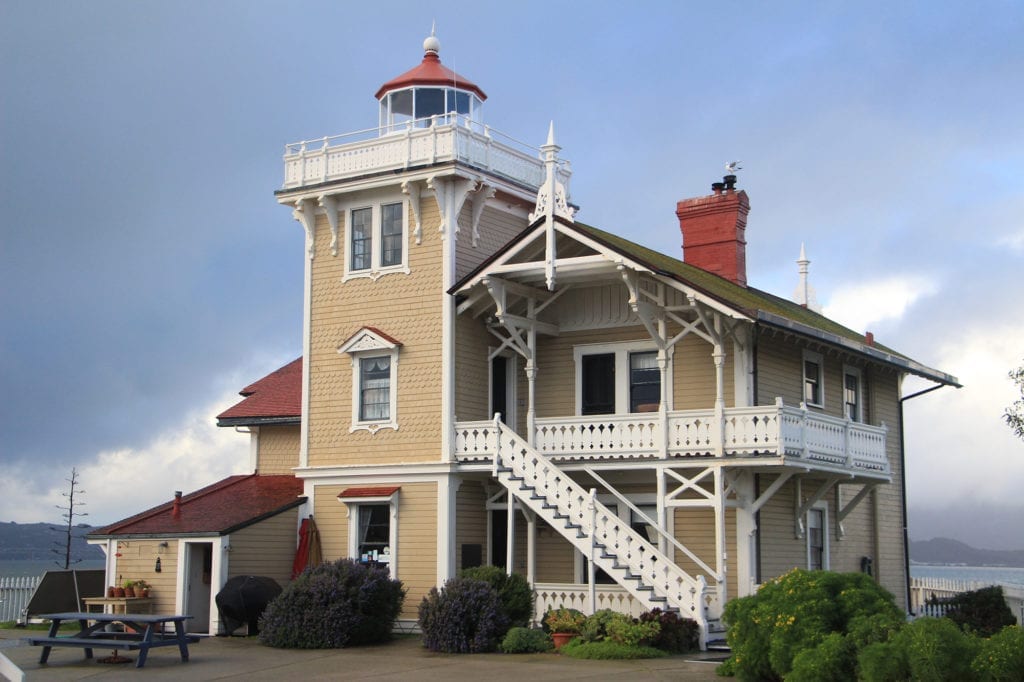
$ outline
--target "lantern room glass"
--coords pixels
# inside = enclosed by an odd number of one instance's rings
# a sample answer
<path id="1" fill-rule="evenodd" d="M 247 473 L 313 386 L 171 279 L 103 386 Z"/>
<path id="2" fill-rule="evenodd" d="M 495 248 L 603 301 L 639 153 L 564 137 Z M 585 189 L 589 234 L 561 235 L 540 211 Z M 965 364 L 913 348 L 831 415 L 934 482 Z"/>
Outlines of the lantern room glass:
<path id="1" fill-rule="evenodd" d="M 482 102 L 475 94 L 455 88 L 445 87 L 414 87 L 389 92 L 380 99 L 380 128 L 384 134 L 404 130 L 408 121 L 415 121 L 416 127 L 428 127 L 432 125 L 433 117 L 440 117 L 442 123 L 454 123 L 458 121 L 467 124 L 481 124 Z"/>

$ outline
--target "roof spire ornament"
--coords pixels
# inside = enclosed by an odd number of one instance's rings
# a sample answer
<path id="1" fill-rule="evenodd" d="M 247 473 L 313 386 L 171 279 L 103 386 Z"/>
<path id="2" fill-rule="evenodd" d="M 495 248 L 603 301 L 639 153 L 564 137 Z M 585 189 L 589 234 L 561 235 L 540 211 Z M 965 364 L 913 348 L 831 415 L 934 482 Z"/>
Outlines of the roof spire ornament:
<path id="1" fill-rule="evenodd" d="M 440 50 L 440 42 L 436 35 L 436 19 L 432 23 L 431 34 L 424 40 L 423 45 L 424 53 L 438 55 Z"/>
<path id="2" fill-rule="evenodd" d="M 816 312 L 820 312 L 821 308 L 816 299 L 816 293 L 809 283 L 809 265 L 811 261 L 807 258 L 804 244 L 802 243 L 799 257 L 797 261 L 800 279 L 798 286 L 794 294 L 794 299 L 796 303 L 809 309 Z"/>
<path id="3" fill-rule="evenodd" d="M 573 214 L 574 210 L 568 203 L 564 184 L 558 180 L 559 164 L 557 154 L 561 148 L 555 143 L 554 124 L 550 122 L 547 141 L 540 149 L 542 161 L 545 163 L 546 175 L 544 182 L 539 186 L 535 210 L 527 216 L 531 224 L 543 218 L 546 232 L 545 263 L 546 284 L 549 291 L 553 291 L 555 284 L 555 264 L 557 259 L 555 233 L 555 218 L 559 217 L 569 222 L 574 222 Z"/>

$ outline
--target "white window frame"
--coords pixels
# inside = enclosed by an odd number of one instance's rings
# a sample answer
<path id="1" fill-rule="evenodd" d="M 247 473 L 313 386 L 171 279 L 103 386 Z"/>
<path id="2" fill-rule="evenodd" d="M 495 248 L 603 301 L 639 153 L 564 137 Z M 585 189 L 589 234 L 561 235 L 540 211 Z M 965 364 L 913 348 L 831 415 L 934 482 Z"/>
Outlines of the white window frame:
<path id="1" fill-rule="evenodd" d="M 812 513 L 820 513 L 822 525 L 821 527 L 822 535 L 822 570 L 830 570 L 830 542 L 828 504 L 824 502 L 819 502 L 812 506 L 807 512 L 804 521 L 805 525 L 806 565 L 810 570 L 811 564 L 811 530 L 810 519 Z"/>
<path id="2" fill-rule="evenodd" d="M 403 196 L 388 195 L 373 200 L 347 203 L 342 205 L 341 210 L 343 214 L 345 227 L 344 270 L 342 282 L 363 278 L 368 278 L 375 281 L 384 275 L 398 273 L 409 274 L 409 210 L 408 203 Z M 382 266 L 383 250 L 382 219 L 383 205 L 401 204 L 402 210 L 402 258 L 400 263 L 388 266 Z M 353 237 L 352 222 L 352 213 L 361 209 L 371 209 L 371 255 L 369 268 L 356 270 L 352 269 L 352 241 Z"/>
<path id="3" fill-rule="evenodd" d="M 848 418 L 852 421 L 864 423 L 864 394 L 862 376 L 861 370 L 855 366 L 843 365 L 842 392 L 842 408 L 844 418 Z M 846 413 L 846 408 L 847 404 L 846 397 L 846 380 L 847 376 L 852 376 L 856 378 L 857 384 L 857 414 L 850 418 Z"/>
<path id="4" fill-rule="evenodd" d="M 582 415 L 582 358 L 586 355 L 615 354 L 615 410 L 614 414 L 628 414 L 629 404 L 630 372 L 629 357 L 631 353 L 657 352 L 657 346 L 650 340 L 633 341 L 601 344 L 582 344 L 574 346 L 575 384 L 575 415 Z M 668 364 L 665 378 L 669 405 L 665 409 L 672 410 L 672 362 L 673 354 L 668 351 Z"/>
<path id="5" fill-rule="evenodd" d="M 399 428 L 397 410 L 397 395 L 399 364 L 399 344 L 383 337 L 368 328 L 363 328 L 337 349 L 339 353 L 349 354 L 352 368 L 352 412 L 350 433 L 360 430 L 368 430 L 372 435 L 383 429 L 389 428 L 397 431 Z M 364 420 L 360 418 L 361 396 L 361 359 L 388 356 L 390 360 L 389 393 L 389 418 L 380 420 Z"/>
<path id="6" fill-rule="evenodd" d="M 812 351 L 804 350 L 802 355 L 801 368 L 801 381 L 800 388 L 801 402 L 811 407 L 824 408 L 825 402 L 825 385 L 824 378 L 825 372 L 822 354 Z M 806 365 L 806 361 L 811 361 L 816 363 L 818 367 L 818 373 L 817 382 L 820 403 L 809 402 L 806 397 L 807 374 Z"/>
<path id="7" fill-rule="evenodd" d="M 388 504 L 390 513 L 389 524 L 389 570 L 391 578 L 398 579 L 398 545 L 399 491 L 395 491 L 392 495 L 375 497 L 358 497 L 346 498 L 338 497 L 339 501 L 346 505 L 348 512 L 348 556 L 356 561 L 360 560 L 358 549 L 359 545 L 359 507 L 364 506 Z"/>

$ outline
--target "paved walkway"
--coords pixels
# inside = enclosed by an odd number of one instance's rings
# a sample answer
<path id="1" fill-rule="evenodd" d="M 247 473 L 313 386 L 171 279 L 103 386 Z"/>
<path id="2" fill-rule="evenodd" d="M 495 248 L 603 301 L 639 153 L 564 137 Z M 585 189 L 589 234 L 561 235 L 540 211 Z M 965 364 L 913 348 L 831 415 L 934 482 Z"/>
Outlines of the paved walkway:
<path id="1" fill-rule="evenodd" d="M 141 680 L 287 680 L 292 679 L 315 680 L 442 680 L 446 682 L 519 679 L 523 682 L 539 682 L 547 680 L 613 680 L 620 682 L 624 679 L 695 681 L 717 680 L 714 662 L 698 661 L 686 656 L 634 661 L 599 661 L 577 660 L 554 654 L 505 655 L 501 654 L 451 655 L 431 653 L 423 648 L 418 637 L 405 637 L 385 645 L 335 650 L 281 650 L 262 646 L 253 638 L 208 638 L 190 646 L 190 660 L 183 664 L 175 647 L 151 650 L 144 668 L 136 669 L 133 664 L 109 665 L 85 659 L 81 649 L 54 648 L 46 665 L 37 663 L 41 649 L 18 642 L 30 633 L 24 630 L 0 630 L 0 651 L 25 673 L 26 680 L 136 679 Z M 100 659 L 110 653 L 96 649 L 93 654 Z M 134 659 L 137 652 L 120 652 Z"/>

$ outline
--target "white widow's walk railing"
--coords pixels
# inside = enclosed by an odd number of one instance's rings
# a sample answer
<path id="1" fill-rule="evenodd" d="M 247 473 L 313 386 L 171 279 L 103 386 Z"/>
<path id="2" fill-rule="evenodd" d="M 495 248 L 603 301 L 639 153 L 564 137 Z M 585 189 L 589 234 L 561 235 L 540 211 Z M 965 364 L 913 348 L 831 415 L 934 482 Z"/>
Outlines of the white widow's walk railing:
<path id="1" fill-rule="evenodd" d="M 772 406 L 726 408 L 719 424 L 713 410 L 668 411 L 663 421 L 658 413 L 556 417 L 535 419 L 533 443 L 538 452 L 555 461 L 571 461 L 618 458 L 664 458 L 699 456 L 774 456 L 813 462 L 885 475 L 889 473 L 885 425 L 873 426 L 812 412 L 805 407 L 787 407 L 780 399 Z M 496 452 L 497 442 L 493 421 L 456 422 L 454 456 L 460 461 L 490 461 Z"/>
<path id="2" fill-rule="evenodd" d="M 397 170 L 452 161 L 459 161 L 502 176 L 533 189 L 538 188 L 545 178 L 545 168 L 537 149 L 461 115 L 446 114 L 386 127 L 372 128 L 342 135 L 325 137 L 286 145 L 284 157 L 284 189 L 295 188 L 382 171 Z M 562 162 L 558 178 L 568 187 L 571 170 L 567 162 Z"/>

